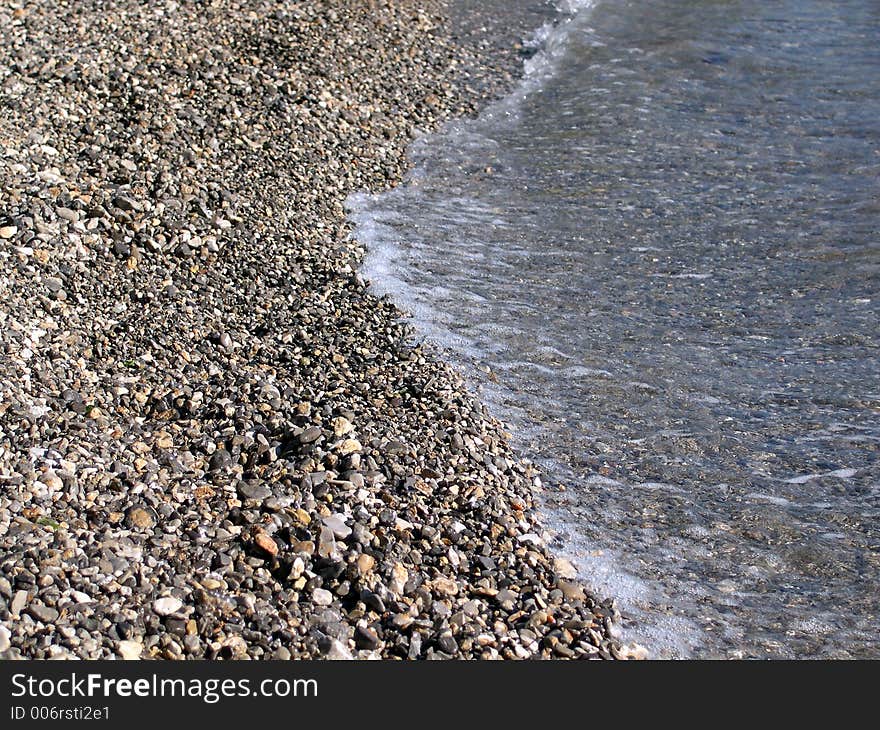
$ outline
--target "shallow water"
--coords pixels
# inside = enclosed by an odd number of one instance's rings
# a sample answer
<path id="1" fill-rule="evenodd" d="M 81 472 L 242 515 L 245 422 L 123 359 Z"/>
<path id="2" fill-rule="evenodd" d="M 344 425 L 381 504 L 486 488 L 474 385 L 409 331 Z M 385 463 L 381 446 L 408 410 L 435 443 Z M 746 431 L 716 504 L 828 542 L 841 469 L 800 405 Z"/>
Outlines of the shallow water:
<path id="1" fill-rule="evenodd" d="M 405 185 L 379 196 L 355 196 L 350 202 L 358 236 L 370 249 L 364 273 L 412 313 L 420 329 L 463 367 L 545 476 L 544 508 L 561 550 L 573 557 L 594 589 L 620 598 L 626 638 L 647 644 L 655 656 L 880 657 L 880 286 L 880 6 L 877 2 L 602 0 L 576 6 L 538 33 L 523 85 L 476 120 L 459 122 L 413 146 L 413 171 Z"/>

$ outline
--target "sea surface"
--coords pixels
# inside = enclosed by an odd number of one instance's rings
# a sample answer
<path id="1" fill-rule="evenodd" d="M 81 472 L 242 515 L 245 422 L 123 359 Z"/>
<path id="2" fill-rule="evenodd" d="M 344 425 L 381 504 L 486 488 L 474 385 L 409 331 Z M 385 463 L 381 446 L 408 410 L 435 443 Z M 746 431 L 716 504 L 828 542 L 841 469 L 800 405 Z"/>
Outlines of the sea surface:
<path id="1" fill-rule="evenodd" d="M 624 640 L 643 643 L 655 657 L 880 657 L 880 2 L 868 0 L 599 0 L 567 4 L 529 40 L 524 53 L 525 77 L 513 93 L 480 114 L 417 141 L 411 150 L 412 172 L 402 186 L 377 196 L 357 195 L 348 201 L 357 236 L 369 249 L 363 274 L 409 312 L 421 334 L 455 362 L 544 475 L 543 509 L 555 549 L 573 559 L 594 591 L 619 599 Z"/>

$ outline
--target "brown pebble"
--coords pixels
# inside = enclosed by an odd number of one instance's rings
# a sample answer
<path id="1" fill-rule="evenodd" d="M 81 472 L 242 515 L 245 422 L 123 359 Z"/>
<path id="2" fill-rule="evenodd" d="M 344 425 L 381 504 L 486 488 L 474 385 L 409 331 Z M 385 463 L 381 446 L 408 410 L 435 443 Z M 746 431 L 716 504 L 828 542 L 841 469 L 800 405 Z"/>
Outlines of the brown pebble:
<path id="1" fill-rule="evenodd" d="M 566 581 L 559 581 L 558 587 L 563 593 L 566 598 L 570 601 L 585 600 L 585 593 L 583 587 L 574 583 Z"/>
<path id="2" fill-rule="evenodd" d="M 255 545 L 271 557 L 276 557 L 279 551 L 277 543 L 268 535 L 264 533 L 258 533 L 254 538 Z"/>
<path id="3" fill-rule="evenodd" d="M 357 567 L 361 576 L 365 576 L 372 571 L 375 565 L 375 560 L 372 556 L 365 554 L 361 554 L 357 560 Z"/>
<path id="4" fill-rule="evenodd" d="M 129 527 L 139 529 L 151 529 L 154 525 L 154 521 L 152 516 L 149 511 L 141 507 L 133 507 L 126 513 L 126 523 Z"/>

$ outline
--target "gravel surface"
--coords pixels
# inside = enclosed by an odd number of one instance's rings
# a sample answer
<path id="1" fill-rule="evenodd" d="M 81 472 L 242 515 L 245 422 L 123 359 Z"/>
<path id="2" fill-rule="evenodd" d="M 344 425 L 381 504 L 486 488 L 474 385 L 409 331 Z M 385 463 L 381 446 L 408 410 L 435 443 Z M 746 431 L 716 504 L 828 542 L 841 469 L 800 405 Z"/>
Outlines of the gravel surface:
<path id="1" fill-rule="evenodd" d="M 363 249 L 351 239 L 342 204 L 349 191 L 384 188 L 402 177 L 408 140 L 449 116 L 464 114 L 508 84 L 520 62 L 515 41 L 524 28 L 506 27 L 509 38 L 457 34 L 433 0 L 285 2 L 140 2 L 6 2 L 0 10 L 0 512 L 0 656 L 11 658 L 440 658 L 619 657 L 632 653 L 613 640 L 613 605 L 586 596 L 568 564 L 552 558 L 533 509 L 533 473 L 511 453 L 504 435 L 449 367 L 417 344 L 392 305 L 371 295 L 356 270 Z"/>

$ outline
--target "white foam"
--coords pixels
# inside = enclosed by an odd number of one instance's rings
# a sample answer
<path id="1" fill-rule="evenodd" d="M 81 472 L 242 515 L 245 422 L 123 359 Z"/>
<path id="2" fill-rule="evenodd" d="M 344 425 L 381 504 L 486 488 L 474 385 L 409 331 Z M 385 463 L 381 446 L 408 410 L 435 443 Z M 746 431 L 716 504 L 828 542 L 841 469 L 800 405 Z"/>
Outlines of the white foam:
<path id="1" fill-rule="evenodd" d="M 504 99 L 484 111 L 483 117 L 494 119 L 501 115 L 515 115 L 521 102 L 531 94 L 540 89 L 544 82 L 556 73 L 568 47 L 572 31 L 578 27 L 577 23 L 585 19 L 597 0 L 559 0 L 554 4 L 560 15 L 554 20 L 543 25 L 536 31 L 526 45 L 539 50 L 533 56 L 525 60 L 523 66 L 523 78 L 517 87 Z"/>
<path id="2" fill-rule="evenodd" d="M 571 366 L 564 369 L 565 374 L 573 377 L 584 378 L 601 378 L 606 379 L 615 377 L 612 373 L 606 370 L 586 367 L 587 366 Z"/>
<path id="3" fill-rule="evenodd" d="M 790 500 L 780 497 L 757 492 L 753 492 L 746 495 L 747 497 L 780 506 L 788 506 L 791 504 Z"/>
<path id="4" fill-rule="evenodd" d="M 792 484 L 804 484 L 816 479 L 827 477 L 833 477 L 843 479 L 848 479 L 855 475 L 858 471 L 857 469 L 847 468 L 843 468 L 837 470 L 826 472 L 806 474 L 786 480 L 785 483 Z"/>
<path id="5" fill-rule="evenodd" d="M 856 474 L 858 470 L 850 468 L 844 468 L 829 472 L 824 476 L 830 476 L 843 479 L 847 479 L 850 478 Z"/>

